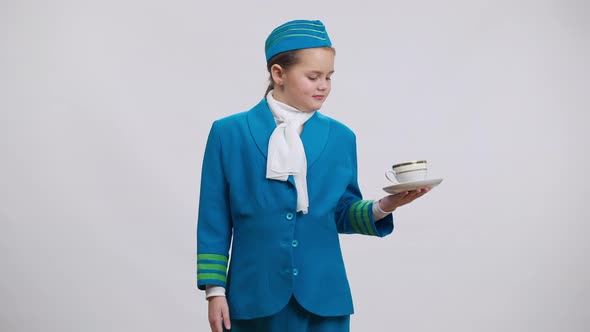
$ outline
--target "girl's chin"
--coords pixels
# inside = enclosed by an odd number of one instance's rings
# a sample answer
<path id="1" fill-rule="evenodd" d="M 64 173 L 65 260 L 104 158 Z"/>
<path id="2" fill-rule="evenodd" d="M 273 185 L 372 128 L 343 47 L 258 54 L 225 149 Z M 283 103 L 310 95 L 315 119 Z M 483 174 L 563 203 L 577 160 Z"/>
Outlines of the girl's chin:
<path id="1" fill-rule="evenodd" d="M 305 111 L 306 111 L 310 112 L 318 110 L 322 107 L 323 103 L 323 101 L 318 101 L 311 103 L 307 105 L 306 104 Z"/>

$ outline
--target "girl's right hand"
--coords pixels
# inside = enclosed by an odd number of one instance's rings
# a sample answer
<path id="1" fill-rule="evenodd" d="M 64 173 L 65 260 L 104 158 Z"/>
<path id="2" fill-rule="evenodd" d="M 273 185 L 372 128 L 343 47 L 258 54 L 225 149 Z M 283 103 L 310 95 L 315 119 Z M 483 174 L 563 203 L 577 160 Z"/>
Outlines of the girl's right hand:
<path id="1" fill-rule="evenodd" d="M 229 309 L 226 297 L 222 296 L 213 296 L 208 301 L 208 317 L 211 329 L 212 332 L 223 332 L 222 323 L 227 330 L 231 329 L 231 325 L 229 313 Z"/>
<path id="2" fill-rule="evenodd" d="M 412 202 L 416 199 L 422 196 L 428 192 L 433 188 L 428 186 L 427 187 L 419 189 L 386 196 L 379 200 L 379 206 L 383 211 L 392 212 L 399 207 L 408 204 Z"/>

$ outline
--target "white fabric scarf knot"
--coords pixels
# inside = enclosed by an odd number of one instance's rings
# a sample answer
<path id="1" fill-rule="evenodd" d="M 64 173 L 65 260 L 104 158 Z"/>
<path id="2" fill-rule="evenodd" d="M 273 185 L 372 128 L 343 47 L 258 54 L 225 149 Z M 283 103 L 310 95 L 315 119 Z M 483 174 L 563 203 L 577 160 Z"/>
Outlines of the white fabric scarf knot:
<path id="1" fill-rule="evenodd" d="M 289 175 L 292 175 L 294 180 L 297 194 L 297 212 L 302 211 L 305 215 L 308 211 L 309 203 L 306 174 L 307 174 L 307 162 L 304 147 L 300 137 L 304 123 L 316 112 L 304 112 L 274 99 L 272 95 L 272 89 L 267 95 L 267 102 L 277 124 L 277 126 L 271 134 L 268 146 L 268 153 L 266 178 L 281 181 L 287 181 Z"/>

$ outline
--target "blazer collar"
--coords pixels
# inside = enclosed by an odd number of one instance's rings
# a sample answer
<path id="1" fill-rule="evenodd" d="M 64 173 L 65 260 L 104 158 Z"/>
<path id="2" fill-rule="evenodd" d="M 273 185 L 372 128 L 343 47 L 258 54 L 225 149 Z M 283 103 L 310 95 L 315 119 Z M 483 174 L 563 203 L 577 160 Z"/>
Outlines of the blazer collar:
<path id="1" fill-rule="evenodd" d="M 306 154 L 308 170 L 322 153 L 327 143 L 330 127 L 328 118 L 316 111 L 312 117 L 305 122 L 303 131 L 301 137 Z M 267 156 L 269 139 L 273 131 L 276 127 L 276 124 L 265 97 L 261 102 L 249 111 L 247 116 L 250 132 L 259 150 L 266 160 Z"/>

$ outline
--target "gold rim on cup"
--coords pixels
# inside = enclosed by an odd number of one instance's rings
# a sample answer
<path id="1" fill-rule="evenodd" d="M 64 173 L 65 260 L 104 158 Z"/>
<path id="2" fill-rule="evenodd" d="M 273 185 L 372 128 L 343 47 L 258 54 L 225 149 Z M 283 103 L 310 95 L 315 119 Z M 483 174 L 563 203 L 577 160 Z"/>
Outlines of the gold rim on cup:
<path id="1" fill-rule="evenodd" d="M 395 174 L 402 174 L 410 172 L 419 171 L 427 170 L 427 168 L 422 168 L 418 169 L 415 169 L 398 172 L 395 172 Z"/>
<path id="2" fill-rule="evenodd" d="M 419 160 L 415 161 L 411 161 L 398 164 L 392 166 L 392 169 L 397 167 L 410 165 L 414 164 L 423 163 L 427 163 L 427 161 L 425 160 Z"/>

